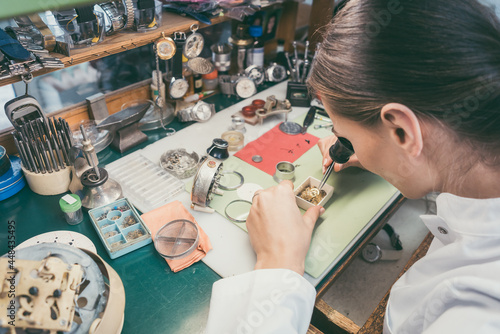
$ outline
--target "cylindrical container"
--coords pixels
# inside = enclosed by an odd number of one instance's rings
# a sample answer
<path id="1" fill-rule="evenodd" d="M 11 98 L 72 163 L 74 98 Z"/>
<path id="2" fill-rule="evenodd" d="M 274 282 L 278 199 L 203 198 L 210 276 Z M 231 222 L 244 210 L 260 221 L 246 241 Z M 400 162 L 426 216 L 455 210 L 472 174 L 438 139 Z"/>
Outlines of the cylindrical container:
<path id="1" fill-rule="evenodd" d="M 194 72 L 193 75 L 194 89 L 194 93 L 198 93 L 202 92 L 203 88 L 203 84 L 202 75 L 196 72 Z"/>
<path id="2" fill-rule="evenodd" d="M 226 44 L 215 44 L 211 46 L 212 54 L 212 60 L 216 68 L 220 72 L 226 72 L 226 73 L 230 70 L 231 66 L 231 55 L 232 49 L 231 45 L 224 43 Z"/>
<path id="3" fill-rule="evenodd" d="M 227 141 L 223 139 L 219 138 L 215 138 L 212 145 L 207 149 L 207 153 L 214 158 L 221 160 L 225 160 L 229 157 L 228 148 L 229 145 Z"/>
<path id="4" fill-rule="evenodd" d="M 82 222 L 83 218 L 83 214 L 81 208 L 82 204 L 79 196 L 75 194 L 69 194 L 62 197 L 59 202 L 60 207 L 65 217 L 67 223 L 71 225 L 76 225 Z"/>
<path id="5" fill-rule="evenodd" d="M 203 83 L 203 90 L 206 91 L 214 90 L 217 88 L 218 84 L 218 72 L 215 68 L 211 73 L 203 75 L 202 77 Z"/>
<path id="6" fill-rule="evenodd" d="M 260 99 L 257 99 L 252 101 L 252 105 L 256 107 L 257 109 L 262 108 L 264 108 L 265 104 L 265 101 Z"/>
<path id="7" fill-rule="evenodd" d="M 232 120 L 232 125 L 230 128 L 230 130 L 237 131 L 244 133 L 246 132 L 245 124 L 245 120 L 243 118 L 239 117 L 233 117 Z"/>
<path id="8" fill-rule="evenodd" d="M 241 113 L 242 113 L 244 117 L 254 117 L 256 113 L 257 108 L 255 106 L 251 105 L 243 107 Z"/>
<path id="9" fill-rule="evenodd" d="M 228 150 L 231 151 L 237 151 L 241 149 L 244 145 L 244 134 L 238 131 L 225 131 L 220 137 L 228 142 Z"/>
<path id="10" fill-rule="evenodd" d="M 69 190 L 69 186 L 71 179 L 71 168 L 66 168 L 58 170 L 60 171 L 49 173 L 35 173 L 28 170 L 22 167 L 23 172 L 30 188 L 34 192 L 41 195 L 56 195 L 64 193 Z"/>
<path id="11" fill-rule="evenodd" d="M 274 180 L 279 183 L 283 180 L 291 180 L 293 183 L 295 180 L 295 166 L 290 162 L 282 161 L 282 162 L 277 163 L 275 172 L 273 176 Z"/>

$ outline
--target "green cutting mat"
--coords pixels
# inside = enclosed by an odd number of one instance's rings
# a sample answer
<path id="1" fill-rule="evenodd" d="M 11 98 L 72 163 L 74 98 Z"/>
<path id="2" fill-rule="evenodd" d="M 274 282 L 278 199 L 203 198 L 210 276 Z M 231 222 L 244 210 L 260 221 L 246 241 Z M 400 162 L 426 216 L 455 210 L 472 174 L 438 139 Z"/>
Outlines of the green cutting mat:
<path id="1" fill-rule="evenodd" d="M 380 177 L 369 172 L 355 168 L 350 168 L 338 173 L 333 173 L 327 183 L 335 188 L 333 196 L 325 205 L 325 212 L 317 223 L 306 259 L 305 271 L 314 278 L 318 278 L 385 205 L 397 192 L 396 188 Z M 295 187 L 299 186 L 307 177 L 312 176 L 320 180 L 322 176 L 322 156 L 317 145 L 295 161 L 296 173 Z M 246 183 L 254 183 L 266 188 L 276 185 L 276 183 L 270 175 L 235 157 L 231 157 L 223 162 L 224 170 L 233 170 L 243 174 Z M 224 210 L 228 203 L 239 198 L 236 190 L 232 191 L 224 191 L 224 196 L 217 196 L 211 201 L 210 206 L 225 217 Z M 309 133 L 321 138 L 330 135 L 329 131 L 323 129 L 315 130 L 311 126 Z M 246 231 L 246 223 L 234 223 L 239 227 Z M 305 116 L 294 120 L 301 125 Z M 192 183 L 186 186 L 187 191 L 191 190 Z"/>

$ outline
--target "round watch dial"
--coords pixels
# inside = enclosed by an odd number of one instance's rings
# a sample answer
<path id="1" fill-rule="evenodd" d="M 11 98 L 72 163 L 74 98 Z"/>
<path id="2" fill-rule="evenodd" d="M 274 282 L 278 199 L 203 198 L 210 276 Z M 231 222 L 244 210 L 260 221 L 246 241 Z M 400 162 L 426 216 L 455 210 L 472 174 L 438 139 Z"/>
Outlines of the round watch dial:
<path id="1" fill-rule="evenodd" d="M 242 98 L 246 98 L 250 97 L 256 93 L 256 88 L 255 83 L 252 79 L 246 78 L 242 77 L 244 78 L 240 78 L 236 84 L 235 89 L 238 96 Z"/>
<path id="2" fill-rule="evenodd" d="M 169 93 L 172 99 L 178 99 L 185 95 L 188 90 L 189 86 L 188 82 L 184 79 L 183 78 L 179 78 L 175 79 L 171 84 Z"/>
<path id="3" fill-rule="evenodd" d="M 212 114 L 211 108 L 209 104 L 205 103 L 201 103 L 194 107 L 193 111 L 194 117 L 195 119 L 203 122 L 208 120 L 211 118 Z"/>
<path id="4" fill-rule="evenodd" d="M 264 70 L 261 68 L 257 66 L 252 66 L 252 67 L 248 69 L 245 71 L 248 77 L 253 80 L 258 85 L 262 84 L 264 81 L 265 77 Z"/>
<path id="5" fill-rule="evenodd" d="M 368 262 L 375 262 L 380 259 L 381 255 L 381 250 L 379 246 L 373 243 L 369 243 L 368 245 L 364 247 L 362 251 L 362 258 Z"/>
<path id="6" fill-rule="evenodd" d="M 287 74 L 285 67 L 280 65 L 275 65 L 270 68 L 268 73 L 270 74 L 269 76 L 269 80 L 272 82 L 278 82 L 282 81 L 286 78 Z"/>
<path id="7" fill-rule="evenodd" d="M 162 38 L 162 39 L 156 42 L 156 47 L 159 58 L 163 60 L 167 60 L 172 58 L 175 54 L 176 50 L 176 47 L 174 41 L 170 38 Z"/>
<path id="8" fill-rule="evenodd" d="M 197 57 L 202 52 L 204 45 L 204 40 L 203 36 L 199 33 L 193 33 L 188 37 L 187 37 L 183 50 L 183 52 L 186 57 L 186 58 L 191 59 Z"/>

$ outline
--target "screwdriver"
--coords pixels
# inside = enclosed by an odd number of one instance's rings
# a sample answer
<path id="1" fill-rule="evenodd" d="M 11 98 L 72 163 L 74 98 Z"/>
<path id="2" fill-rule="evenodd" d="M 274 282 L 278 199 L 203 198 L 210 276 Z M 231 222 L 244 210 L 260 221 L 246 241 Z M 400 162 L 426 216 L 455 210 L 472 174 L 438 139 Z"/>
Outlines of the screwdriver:
<path id="1" fill-rule="evenodd" d="M 334 169 L 335 163 L 343 164 L 347 162 L 354 153 L 354 150 L 351 143 L 346 139 L 342 137 L 338 137 L 337 142 L 329 148 L 329 155 L 333 162 L 328 168 L 319 185 L 318 189 L 321 190 L 327 180 Z"/>

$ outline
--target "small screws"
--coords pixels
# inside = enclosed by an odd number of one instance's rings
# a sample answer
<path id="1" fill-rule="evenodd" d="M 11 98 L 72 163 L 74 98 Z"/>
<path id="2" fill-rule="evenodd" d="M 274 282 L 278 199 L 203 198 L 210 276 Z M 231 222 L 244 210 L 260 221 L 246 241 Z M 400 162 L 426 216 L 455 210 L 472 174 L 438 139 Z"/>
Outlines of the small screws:
<path id="1" fill-rule="evenodd" d="M 58 298 L 62 295 L 62 291 L 60 289 L 56 289 L 55 291 L 54 289 L 53 296 L 53 297 Z"/>
<path id="2" fill-rule="evenodd" d="M 38 294 L 38 288 L 33 286 L 34 287 L 30 287 L 29 290 L 30 295 L 35 296 L 39 295 Z"/>

